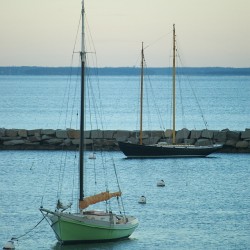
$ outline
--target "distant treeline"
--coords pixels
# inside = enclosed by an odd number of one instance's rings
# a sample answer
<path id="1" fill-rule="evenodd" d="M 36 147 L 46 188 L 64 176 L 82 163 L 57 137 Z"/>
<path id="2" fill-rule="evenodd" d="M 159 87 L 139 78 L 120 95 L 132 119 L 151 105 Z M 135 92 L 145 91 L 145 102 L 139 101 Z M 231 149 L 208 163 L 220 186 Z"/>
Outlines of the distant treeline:
<path id="1" fill-rule="evenodd" d="M 0 67 L 0 75 L 69 75 L 73 75 L 80 74 L 80 69 L 77 67 L 46 67 L 26 66 L 18 67 L 12 66 L 10 67 Z M 240 68 L 218 67 L 186 67 L 182 68 L 178 68 L 177 71 L 179 74 L 190 75 L 212 75 L 217 76 L 222 75 L 250 75 L 250 68 Z M 102 68 L 89 68 L 87 69 L 90 74 L 109 75 L 137 75 L 141 72 L 139 68 L 131 67 L 104 67 Z M 149 75 L 172 75 L 172 68 L 148 68 L 144 71 Z"/>

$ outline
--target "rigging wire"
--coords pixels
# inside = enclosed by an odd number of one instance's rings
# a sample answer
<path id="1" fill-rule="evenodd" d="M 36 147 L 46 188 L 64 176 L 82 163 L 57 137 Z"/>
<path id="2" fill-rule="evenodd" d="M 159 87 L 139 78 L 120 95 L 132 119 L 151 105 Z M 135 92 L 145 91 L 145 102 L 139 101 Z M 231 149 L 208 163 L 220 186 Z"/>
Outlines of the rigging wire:
<path id="1" fill-rule="evenodd" d="M 199 111 L 200 111 L 203 122 L 207 130 L 208 128 L 208 124 L 203 113 L 202 109 L 197 96 L 193 87 L 191 83 L 190 77 L 187 74 L 186 76 L 188 85 L 189 85 L 193 95 L 195 98 L 195 100 L 198 106 Z M 184 66 L 184 65 L 179 53 L 178 52 L 178 57 L 181 65 L 182 65 L 183 68 Z"/>
<path id="2" fill-rule="evenodd" d="M 139 76 L 139 73 L 137 79 L 138 82 L 135 84 L 136 90 L 137 95 L 135 107 L 135 115 L 136 113 L 135 126 L 136 130 L 135 135 L 136 139 L 138 139 L 139 135 L 138 136 L 139 130 L 137 128 L 141 127 L 140 126 L 140 120 L 139 116 L 140 112 L 140 91 L 141 87 L 140 89 L 141 80 Z M 135 68 L 139 68 L 140 67 L 139 64 L 139 58 L 141 57 L 141 53 L 140 52 L 137 58 L 136 62 L 133 67 Z"/>
<path id="3" fill-rule="evenodd" d="M 92 88 L 90 87 L 91 85 L 90 81 L 87 81 L 87 87 L 88 85 L 87 90 L 88 98 L 89 112 L 90 110 L 89 114 L 90 128 L 92 132 L 93 128 L 93 124 L 92 126 L 93 120 L 92 122 L 93 117 L 92 119 L 91 105 L 91 101 L 90 96 L 91 96 L 90 91 Z M 95 187 L 96 187 L 97 181 L 96 168 L 95 159 L 91 162 L 93 162 L 93 166 L 94 178 Z M 94 152 L 94 146 L 92 146 L 92 152 Z"/>
<path id="4" fill-rule="evenodd" d="M 177 82 L 179 86 L 177 89 L 179 90 L 180 101 L 181 111 L 182 123 L 182 127 L 186 127 L 185 120 L 186 120 L 185 118 L 184 105 L 183 90 L 182 86 L 180 85 L 183 85 L 182 80 L 182 78 L 181 77 L 177 77 Z M 176 68 L 178 68 L 178 60 L 176 60 L 177 63 Z M 177 48 L 176 51 L 177 53 Z"/>
<path id="5" fill-rule="evenodd" d="M 73 86 L 72 85 L 73 80 L 71 74 L 69 79 L 68 94 L 66 105 L 66 110 L 65 123 L 64 125 L 66 130 L 67 126 L 67 122 L 68 118 L 69 115 L 69 128 L 71 128 L 73 123 L 73 115 L 75 111 L 75 105 L 77 97 L 78 88 L 79 76 L 79 72 L 74 82 L 74 86 Z M 62 194 L 62 190 L 64 182 L 65 170 L 68 163 L 68 151 L 66 150 L 62 150 L 61 158 L 59 166 L 60 166 L 58 185 L 57 195 L 57 199 L 59 200 Z M 71 66 L 72 66 L 75 52 L 74 54 L 76 44 L 76 40 L 74 45 L 71 62 Z M 74 177 L 73 177 L 72 181 L 73 187 L 75 182 Z M 72 193 L 71 198 L 73 202 L 73 189 L 75 188 L 72 188 Z M 77 67 L 79 70 L 80 61 L 78 61 L 78 67 Z M 72 166 L 76 166 L 76 162 L 74 159 L 74 165 Z M 70 90 L 73 87 L 73 92 L 72 94 Z M 77 32 L 79 33 L 79 26 Z M 71 100 L 71 105 L 70 103 Z"/>
<path id="6" fill-rule="evenodd" d="M 153 96 L 154 105 L 158 119 L 158 120 L 160 123 L 160 128 L 161 130 L 165 130 L 164 122 L 163 122 L 160 110 L 156 102 L 156 99 L 155 94 L 153 90 L 154 88 L 152 86 L 152 82 L 149 76 L 150 75 L 147 75 L 149 83 L 150 83 L 150 90 Z M 167 36 L 173 33 L 170 31 L 157 39 L 151 43 L 144 47 L 144 52 L 147 48 L 148 49 L 153 46 L 161 40 Z M 151 121 L 149 120 L 152 118 L 149 118 L 148 123 L 149 128 L 150 126 Z M 145 63 L 145 68 L 147 68 L 146 61 Z M 170 122 L 171 124 L 171 120 L 170 118 Z M 172 101 L 171 104 L 172 106 Z"/>
<path id="7" fill-rule="evenodd" d="M 112 161 L 115 174 L 117 182 L 117 187 L 118 185 L 119 192 L 121 192 L 121 190 L 118 177 L 115 163 L 113 158 L 112 157 Z M 123 202 L 122 196 L 121 196 L 120 200 L 121 198 L 122 208 L 124 215 L 125 217 L 125 210 Z M 119 202 L 118 196 L 117 199 Z M 120 205 L 119 203 L 118 205 Z"/>
<path id="8" fill-rule="evenodd" d="M 148 48 L 153 46 L 161 40 L 170 34 L 172 34 L 172 31 L 169 32 L 163 35 L 151 43 L 144 47 L 144 51 L 145 50 Z"/>
<path id="9" fill-rule="evenodd" d="M 93 124 L 95 121 L 96 129 L 100 129 L 104 130 L 104 125 L 103 121 L 105 121 L 105 117 L 101 108 L 102 107 L 103 107 L 100 88 L 100 84 L 97 63 L 96 51 L 88 23 L 87 18 L 86 19 L 88 36 L 91 38 L 87 41 L 91 41 L 91 44 L 88 44 L 90 48 L 93 48 L 94 53 L 88 53 L 88 55 L 90 54 L 92 55 L 87 57 L 87 63 L 89 64 L 90 58 L 95 66 L 95 67 L 91 68 L 92 71 L 90 72 L 91 74 L 87 74 L 88 75 L 87 82 L 88 92 L 87 90 L 89 100 L 88 101 L 89 108 L 90 114 L 92 110 L 91 105 L 93 106 L 94 114 L 94 118 L 91 113 L 90 123 L 91 121 L 91 131 L 93 128 Z M 105 176 L 104 180 L 106 191 L 109 191 L 108 176 L 108 172 L 106 155 L 101 148 L 100 152 L 101 156 L 101 163 L 104 175 Z M 109 210 L 111 211 L 111 202 L 107 201 L 105 206 L 109 206 Z M 96 73 L 95 82 L 93 81 L 94 79 L 94 74 L 92 76 L 92 73 L 95 73 Z M 96 176 L 96 170 L 95 168 L 94 173 Z M 90 71 L 90 67 L 86 69 Z M 97 94 L 97 99 L 96 96 L 96 92 Z M 95 86 L 96 88 L 93 87 Z"/>
<path id="10" fill-rule="evenodd" d="M 61 110 L 60 115 L 59 113 L 59 118 L 57 127 L 59 127 L 59 125 L 63 111 L 63 105 L 65 105 L 65 102 L 66 102 L 66 113 L 65 126 L 66 127 L 67 116 L 68 112 L 68 108 L 70 97 L 71 99 L 70 90 L 72 88 L 70 88 L 72 81 L 73 63 L 74 59 L 74 55 L 76 52 L 76 46 L 79 34 L 79 32 L 81 24 L 81 14 L 78 23 L 75 40 L 74 43 L 71 57 L 70 68 L 69 77 L 67 80 L 68 84 L 68 88 L 66 90 L 65 88 L 63 99 L 62 106 L 60 110 Z M 77 75 L 79 75 L 79 64 L 78 66 L 78 70 Z M 67 99 L 66 99 L 66 95 L 67 95 Z"/>
<path id="11" fill-rule="evenodd" d="M 157 115 L 160 127 L 161 130 L 165 130 L 164 124 L 162 118 L 161 113 L 159 107 L 156 102 L 156 98 L 157 99 L 155 94 L 151 79 L 148 73 L 147 75 L 147 79 L 149 83 L 150 90 L 151 95 L 152 93 L 153 99 L 152 97 L 153 101 L 154 107 Z M 150 112 L 150 107 L 149 110 L 149 119 L 148 123 L 149 127 L 149 129 L 151 124 L 152 124 Z M 147 72 L 148 67 L 147 66 L 146 59 L 145 62 L 145 66 Z M 148 97 L 148 93 L 149 91 L 147 91 L 147 96 L 148 108 L 149 106 Z"/>
<path id="12" fill-rule="evenodd" d="M 65 107 L 66 112 L 64 113 L 65 115 L 65 123 L 64 125 L 66 129 L 67 125 L 67 123 L 66 125 L 67 120 L 70 102 L 72 96 L 70 92 L 71 87 L 72 83 L 73 67 L 74 56 L 76 48 L 76 44 L 78 39 L 79 32 L 81 21 L 81 14 L 80 16 L 75 39 L 71 58 L 70 67 L 69 77 L 67 79 L 67 87 L 64 92 L 62 104 L 60 109 L 59 118 L 57 125 L 57 128 L 59 128 L 59 125 L 62 118 L 62 114 L 64 110 L 63 106 L 64 106 L 66 102 L 66 109 Z M 44 196 L 46 192 L 46 187 L 48 182 L 49 176 L 49 174 L 51 170 L 50 166 L 52 165 L 52 158 L 47 166 L 47 173 L 45 181 L 44 186 L 43 194 L 41 198 L 41 206 L 42 206 L 44 198 Z M 59 178 L 57 193 L 57 198 L 59 199 L 61 194 L 62 186 L 63 175 L 62 174 Z M 64 153 L 62 149 L 62 153 L 60 158 L 60 162 L 59 167 L 60 165 L 60 170 L 65 169 L 66 164 L 66 160 L 63 161 L 63 155 L 65 152 Z M 75 100 L 73 100 L 73 105 L 71 111 L 71 118 L 69 127 L 71 127 L 74 107 Z M 76 97 L 77 87 L 75 87 L 75 90 L 73 95 L 74 99 Z M 64 158 L 65 160 L 66 158 L 66 154 Z M 59 185 L 60 183 L 61 181 L 61 185 Z"/>

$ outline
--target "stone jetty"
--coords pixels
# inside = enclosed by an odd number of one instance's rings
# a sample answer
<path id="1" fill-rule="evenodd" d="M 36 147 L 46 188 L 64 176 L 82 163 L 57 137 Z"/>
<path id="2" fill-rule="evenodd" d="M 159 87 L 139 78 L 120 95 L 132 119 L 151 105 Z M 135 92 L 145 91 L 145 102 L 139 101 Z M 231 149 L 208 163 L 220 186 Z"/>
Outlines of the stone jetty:
<path id="1" fill-rule="evenodd" d="M 65 149 L 74 150 L 79 147 L 79 130 L 69 129 L 64 130 L 58 129 L 34 129 L 30 130 L 22 129 L 10 129 L 0 128 L 0 150 L 54 150 Z M 223 148 L 218 152 L 233 153 L 250 153 L 250 129 L 245 129 L 245 131 L 230 131 L 229 129 L 219 130 L 189 130 L 184 128 L 176 132 L 176 139 L 178 144 L 207 145 L 211 143 L 219 143 L 223 144 Z M 86 148 L 90 150 L 102 150 L 115 151 L 119 150 L 118 141 L 129 141 L 133 143 L 137 143 L 139 139 L 139 135 L 138 131 L 117 130 L 91 130 L 84 133 Z M 168 130 L 164 131 L 143 131 L 143 142 L 145 145 L 152 144 L 164 141 L 171 143 L 172 139 L 172 130 Z"/>

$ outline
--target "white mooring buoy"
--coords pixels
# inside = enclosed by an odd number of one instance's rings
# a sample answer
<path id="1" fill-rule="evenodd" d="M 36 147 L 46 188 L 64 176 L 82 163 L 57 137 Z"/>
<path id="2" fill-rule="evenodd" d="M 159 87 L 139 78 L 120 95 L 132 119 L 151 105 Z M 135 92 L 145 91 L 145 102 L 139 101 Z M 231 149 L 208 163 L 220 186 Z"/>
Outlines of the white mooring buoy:
<path id="1" fill-rule="evenodd" d="M 89 159 L 96 159 L 96 154 L 95 153 L 91 153 L 89 156 Z"/>
<path id="2" fill-rule="evenodd" d="M 164 187 L 165 185 L 165 184 L 164 180 L 161 180 L 157 182 L 157 186 L 160 187 Z"/>
<path id="3" fill-rule="evenodd" d="M 11 240 L 7 242 L 3 247 L 4 250 L 11 250 L 15 249 L 14 241 Z"/>
<path id="4" fill-rule="evenodd" d="M 146 197 L 145 196 L 141 196 L 138 202 L 138 203 L 142 204 L 146 204 Z"/>

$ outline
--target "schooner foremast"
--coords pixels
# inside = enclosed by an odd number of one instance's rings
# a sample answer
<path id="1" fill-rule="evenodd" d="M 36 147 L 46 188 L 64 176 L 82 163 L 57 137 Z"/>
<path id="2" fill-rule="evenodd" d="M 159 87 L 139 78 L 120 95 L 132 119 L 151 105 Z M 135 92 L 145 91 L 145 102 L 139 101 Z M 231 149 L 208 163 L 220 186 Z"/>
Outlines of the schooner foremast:
<path id="1" fill-rule="evenodd" d="M 173 106 L 172 104 L 173 110 L 172 109 L 173 117 L 173 122 L 172 129 L 173 139 L 172 144 L 176 144 L 176 140 L 175 133 L 176 129 L 175 127 L 175 123 L 176 105 L 176 89 L 175 82 L 176 70 L 175 59 L 176 47 L 175 30 L 175 24 L 173 24 L 173 54 L 172 77 L 172 81 L 173 97 Z"/>
<path id="2" fill-rule="evenodd" d="M 140 99 L 140 129 L 139 140 L 139 144 L 142 145 L 142 137 L 143 137 L 142 135 L 143 131 L 142 133 L 143 121 L 143 91 L 144 75 L 144 50 L 143 43 L 142 41 L 141 57 L 141 82 Z"/>

